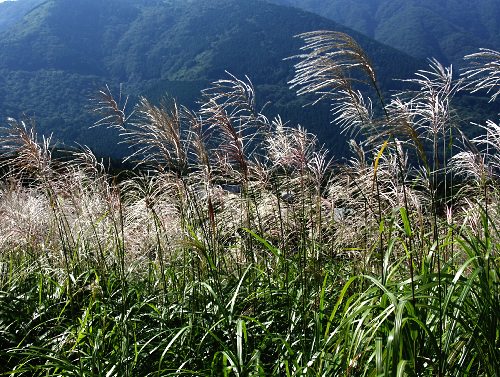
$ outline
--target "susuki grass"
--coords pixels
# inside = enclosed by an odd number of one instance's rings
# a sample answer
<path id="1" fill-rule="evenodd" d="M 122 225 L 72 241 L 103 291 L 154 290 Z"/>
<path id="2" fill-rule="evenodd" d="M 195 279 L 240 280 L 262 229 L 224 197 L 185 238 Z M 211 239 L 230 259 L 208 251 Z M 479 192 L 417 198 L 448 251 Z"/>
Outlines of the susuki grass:
<path id="1" fill-rule="evenodd" d="M 383 99 L 368 57 L 352 38 L 342 33 L 314 32 L 299 36 L 305 43 L 291 84 L 300 94 L 317 95 L 313 100 L 331 100 L 335 122 L 351 139 L 352 155 L 343 161 L 333 160 L 314 135 L 299 127 L 290 127 L 279 118 L 270 120 L 256 108 L 255 93 L 251 81 L 229 76 L 203 91 L 201 108 L 195 112 L 177 105 L 156 105 L 142 98 L 134 108 L 106 88 L 96 100 L 96 110 L 102 117 L 95 126 L 115 128 L 130 147 L 129 158 L 137 167 L 123 177 L 112 177 L 89 149 L 82 148 L 63 160 L 53 159 L 50 138 L 40 137 L 31 123 L 10 119 L 2 130 L 2 168 L 5 173 L 0 190 L 0 374 L 32 376 L 299 375 L 348 376 L 500 376 L 498 175 L 499 124 L 492 120 L 482 126 L 486 135 L 469 141 L 453 111 L 453 98 L 459 91 L 487 92 L 493 101 L 498 93 L 499 54 L 486 49 L 468 57 L 474 63 L 458 77 L 435 61 L 407 82 L 409 89 Z"/>

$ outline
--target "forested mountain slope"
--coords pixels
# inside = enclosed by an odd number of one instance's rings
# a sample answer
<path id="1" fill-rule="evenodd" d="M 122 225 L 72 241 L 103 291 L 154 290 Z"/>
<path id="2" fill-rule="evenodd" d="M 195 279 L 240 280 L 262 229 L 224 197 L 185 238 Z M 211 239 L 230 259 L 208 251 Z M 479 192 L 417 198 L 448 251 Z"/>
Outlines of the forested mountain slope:
<path id="1" fill-rule="evenodd" d="M 401 50 L 413 56 L 423 58 L 433 57 L 445 64 L 453 63 L 460 64 L 463 56 L 476 51 L 480 46 L 500 50 L 500 2 L 496 0 L 479 0 L 473 1 L 463 0 L 308 0 L 271 0 L 276 3 L 292 5 L 322 15 L 354 29 L 372 38 Z"/>
<path id="2" fill-rule="evenodd" d="M 0 34 L 0 116 L 19 117 L 21 113 L 35 116 L 42 132 L 54 132 L 56 139 L 90 144 L 101 153 L 114 153 L 109 137 L 103 130 L 87 130 L 92 122 L 85 111 L 90 97 L 106 84 L 116 88 L 121 82 L 128 93 L 159 97 L 167 92 L 190 106 L 208 82 L 225 77 L 227 71 L 239 77 L 248 76 L 256 85 L 261 104 L 271 100 L 270 114 L 281 113 L 293 122 L 300 122 L 310 130 L 319 134 L 324 143 L 331 145 L 337 136 L 328 123 L 328 110 L 302 110 L 303 104 L 288 87 L 287 81 L 292 77 L 294 61 L 283 59 L 299 52 L 301 41 L 292 36 L 302 32 L 320 29 L 343 31 L 353 35 L 374 60 L 383 87 L 388 88 L 395 83 L 391 79 L 406 77 L 422 66 L 422 62 L 374 41 L 332 21 L 310 13 L 257 0 L 168 1 L 144 0 L 48 0 L 26 12 Z M 24 12 L 31 0 L 21 0 L 8 4 L 11 8 L 18 6 L 17 15 Z"/>
<path id="3" fill-rule="evenodd" d="M 6 1 L 0 2 L 0 32 L 7 29 L 18 21 L 23 18 L 23 16 L 37 5 L 41 3 L 44 0 L 22 0 L 20 1 Z"/>

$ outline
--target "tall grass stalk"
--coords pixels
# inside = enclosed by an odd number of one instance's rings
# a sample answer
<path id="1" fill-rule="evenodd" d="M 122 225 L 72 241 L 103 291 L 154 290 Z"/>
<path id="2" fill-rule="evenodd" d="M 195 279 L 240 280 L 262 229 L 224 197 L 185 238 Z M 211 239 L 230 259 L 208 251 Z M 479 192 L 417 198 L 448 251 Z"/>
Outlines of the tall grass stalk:
<path id="1" fill-rule="evenodd" d="M 279 118 L 269 120 L 258 107 L 252 82 L 229 75 L 203 90 L 200 108 L 192 111 L 176 104 L 153 104 L 143 97 L 133 109 L 120 92 L 116 99 L 108 87 L 99 93 L 95 109 L 102 117 L 95 126 L 114 128 L 129 145 L 135 168 L 118 180 L 86 147 L 75 150 L 59 160 L 48 138 L 38 138 L 33 122 L 8 120 L 1 135 L 3 181 L 0 190 L 0 375 L 25 376 L 65 375 L 148 376 L 196 375 L 201 376 L 299 376 L 500 376 L 499 276 L 498 185 L 500 126 L 492 120 L 483 125 L 487 135 L 468 140 L 452 108 L 456 92 L 485 90 L 494 101 L 498 93 L 498 53 L 486 49 L 468 57 L 473 65 L 456 80 L 452 72 L 435 61 L 407 82 L 409 89 L 383 98 L 370 59 L 352 38 L 342 33 L 321 31 L 300 35 L 305 43 L 291 85 L 301 94 L 316 94 L 318 99 L 331 101 L 335 122 L 348 137 L 353 154 L 342 161 L 333 159 L 317 138 L 302 127 L 290 127 Z"/>

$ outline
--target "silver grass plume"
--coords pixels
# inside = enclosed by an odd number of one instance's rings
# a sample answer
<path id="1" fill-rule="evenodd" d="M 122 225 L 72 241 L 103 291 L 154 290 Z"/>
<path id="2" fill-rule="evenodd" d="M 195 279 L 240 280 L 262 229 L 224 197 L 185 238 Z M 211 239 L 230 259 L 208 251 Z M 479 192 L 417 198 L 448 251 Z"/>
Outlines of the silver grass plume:
<path id="1" fill-rule="evenodd" d="M 450 102 L 454 95 L 461 89 L 462 81 L 453 79 L 453 72 L 452 67 L 445 67 L 436 60 L 432 59 L 429 65 L 429 70 L 420 70 L 416 73 L 416 77 L 412 79 L 401 80 L 418 86 L 418 90 L 412 91 L 407 91 L 397 94 L 395 98 L 402 98 L 412 104 L 407 109 L 412 118 L 413 129 L 431 141 L 434 141 L 436 135 L 441 136 L 451 124 L 450 120 L 452 116 L 450 106 Z M 411 98 L 407 99 L 410 94 Z"/>
<path id="2" fill-rule="evenodd" d="M 22 186 L 20 182 L 10 180 L 0 190 L 0 213 L 2 220 L 0 224 L 0 255 L 14 251 L 19 248 L 25 248 L 35 252 L 40 252 L 43 248 L 52 246 L 51 234 L 53 233 L 52 224 L 52 219 L 48 214 L 50 215 L 50 204 L 46 197 L 36 189 L 27 188 Z"/>
<path id="3" fill-rule="evenodd" d="M 122 132 L 125 142 L 131 146 L 133 153 L 127 158 L 136 161 L 138 165 L 145 165 L 153 169 L 163 171 L 174 171 L 181 175 L 185 174 L 188 166 L 187 155 L 189 140 L 186 140 L 186 134 L 183 129 L 182 119 L 180 110 L 175 102 L 172 105 L 169 110 L 167 104 L 156 106 L 152 104 L 145 98 L 141 98 L 135 110 L 135 117 L 130 123 L 126 131 Z"/>
<path id="4" fill-rule="evenodd" d="M 483 129 L 485 133 L 471 140 L 467 140 L 466 146 L 467 148 L 453 156 L 452 160 L 453 164 L 453 168 L 457 174 L 464 176 L 466 178 L 472 179 L 479 185 L 484 184 L 489 180 L 497 180 L 500 176 L 500 157 L 498 153 L 500 146 L 500 125 L 488 119 L 485 125 L 472 124 Z"/>
<path id="5" fill-rule="evenodd" d="M 365 132 L 378 133 L 374 128 L 372 104 L 370 99 L 365 100 L 360 92 L 354 88 L 354 84 L 362 82 L 372 87 L 376 92 L 381 105 L 384 106 L 381 94 L 378 88 L 374 69 L 367 55 L 358 43 L 351 37 L 344 33 L 332 31 L 314 31 L 297 35 L 306 43 L 301 49 L 304 53 L 291 57 L 300 60 L 295 66 L 295 76 L 289 83 L 292 88 L 297 88 L 297 95 L 312 94 L 320 95 L 313 104 L 323 99 L 330 99 L 334 100 L 333 112 L 335 116 L 335 120 L 344 130 L 356 134 L 361 131 Z"/>
<path id="6" fill-rule="evenodd" d="M 119 88 L 118 98 L 116 98 L 107 84 L 103 89 L 99 90 L 96 97 L 93 100 L 93 112 L 94 112 L 102 117 L 94 123 L 95 127 L 103 126 L 109 128 L 114 128 L 124 132 L 126 125 L 134 111 L 128 112 L 128 96 L 123 95 L 122 86 Z"/>
<path id="7" fill-rule="evenodd" d="M 376 82 L 375 72 L 365 52 L 353 38 L 344 33 L 332 31 L 314 31 L 300 34 L 297 36 L 305 41 L 305 45 L 300 49 L 307 52 L 293 57 L 302 60 L 295 65 L 296 75 L 290 82 L 293 88 L 298 86 L 297 94 L 315 93 L 325 95 L 329 95 L 340 90 L 351 90 L 352 79 L 349 74 L 355 69 L 363 71 L 369 79 L 370 85 Z"/>
<path id="8" fill-rule="evenodd" d="M 175 181 L 164 174 L 154 175 L 147 173 L 125 181 L 120 186 L 123 193 L 124 216 L 124 231 L 125 241 L 128 245 L 128 251 L 129 257 L 136 262 L 143 261 L 148 259 L 153 260 L 173 256 L 173 251 L 178 247 L 181 234 L 178 230 L 181 228 L 179 214 L 176 204 L 176 197 L 172 192 L 171 182 Z"/>
<path id="9" fill-rule="evenodd" d="M 52 153 L 51 136 L 47 137 L 43 136 L 40 141 L 36 132 L 34 122 L 18 121 L 12 118 L 8 118 L 7 125 L 0 128 L 1 139 L 0 143 L 2 160 L 0 166 L 5 167 L 14 167 L 15 171 L 13 173 L 20 176 L 27 175 L 33 178 L 48 178 L 52 173 Z"/>
<path id="10" fill-rule="evenodd" d="M 373 105 L 370 98 L 365 99 L 362 93 L 358 90 L 340 90 L 336 100 L 332 107 L 332 113 L 334 117 L 334 122 L 339 125 L 342 130 L 342 133 L 346 133 L 350 137 L 356 137 L 361 131 L 365 132 L 369 135 L 380 135 L 373 113 Z"/>
<path id="11" fill-rule="evenodd" d="M 292 170 L 304 173 L 313 157 L 315 151 L 317 147 L 317 138 L 300 126 L 296 128 L 287 126 L 283 124 L 282 120 L 278 117 L 272 122 L 273 130 L 266 138 L 265 144 L 267 157 L 272 165 L 278 166 L 286 170 Z"/>
<path id="12" fill-rule="evenodd" d="M 463 72 L 462 75 L 465 79 L 467 83 L 466 88 L 470 90 L 473 93 L 484 90 L 491 95 L 490 102 L 495 101 L 500 93 L 500 52 L 489 49 L 481 48 L 479 52 L 465 56 L 465 59 L 470 61 L 470 67 Z"/>
<path id="13" fill-rule="evenodd" d="M 203 102 L 199 113 L 207 129 L 210 147 L 215 154 L 214 162 L 227 173 L 239 175 L 239 180 L 248 181 L 250 158 L 255 156 L 255 152 L 262 134 L 268 127 L 268 119 L 256 109 L 255 92 L 252 84 L 249 79 L 243 81 L 229 74 L 230 78 L 216 81 L 211 86 L 203 91 Z M 237 166 L 237 171 L 233 168 Z"/>

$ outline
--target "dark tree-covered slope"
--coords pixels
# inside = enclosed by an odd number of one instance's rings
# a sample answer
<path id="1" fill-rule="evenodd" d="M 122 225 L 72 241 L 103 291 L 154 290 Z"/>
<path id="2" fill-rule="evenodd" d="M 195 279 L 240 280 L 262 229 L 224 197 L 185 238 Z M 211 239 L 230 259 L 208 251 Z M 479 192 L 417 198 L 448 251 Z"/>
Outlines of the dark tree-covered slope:
<path id="1" fill-rule="evenodd" d="M 42 132 L 54 132 L 57 139 L 90 144 L 101 153 L 115 154 L 113 143 L 103 130 L 87 130 L 92 121 L 85 112 L 89 97 L 105 84 L 115 87 L 122 83 L 128 93 L 159 97 L 168 93 L 191 106 L 199 94 L 199 90 L 212 80 L 226 77 L 225 70 L 239 77 L 247 75 L 256 85 L 261 104 L 271 100 L 270 114 L 281 113 L 293 122 L 299 122 L 315 133 L 329 146 L 337 139 L 337 131 L 329 127 L 327 111 L 323 108 L 302 110 L 303 100 L 298 100 L 293 92 L 289 90 L 287 82 L 293 75 L 293 61 L 284 59 L 299 52 L 300 42 L 294 35 L 302 32 L 320 29 L 343 31 L 353 35 L 373 58 L 383 87 L 388 88 L 393 84 L 392 78 L 405 78 L 421 66 L 421 62 L 394 49 L 376 42 L 332 21 L 310 13 L 257 0 L 166 1 L 152 0 L 47 0 L 25 12 L 30 0 L 20 0 L 9 5 L 19 7 L 18 14 L 25 14 L 0 33 L 0 116 L 19 117 L 22 112 L 35 116 Z"/>
<path id="2" fill-rule="evenodd" d="M 0 3 L 0 32 L 7 29 L 18 21 L 22 19 L 24 15 L 32 9 L 37 5 L 41 3 L 44 0 L 23 0 L 19 1 L 5 1 Z"/>
<path id="3" fill-rule="evenodd" d="M 354 29 L 372 38 L 401 50 L 413 56 L 424 58 L 433 57 L 446 64 L 451 63 L 460 64 L 463 56 L 476 51 L 480 47 L 500 49 L 500 2 L 496 0 L 333 0 L 271 0 L 276 3 L 291 5 L 322 15 Z"/>

